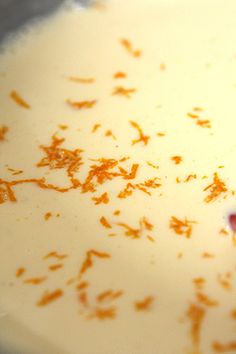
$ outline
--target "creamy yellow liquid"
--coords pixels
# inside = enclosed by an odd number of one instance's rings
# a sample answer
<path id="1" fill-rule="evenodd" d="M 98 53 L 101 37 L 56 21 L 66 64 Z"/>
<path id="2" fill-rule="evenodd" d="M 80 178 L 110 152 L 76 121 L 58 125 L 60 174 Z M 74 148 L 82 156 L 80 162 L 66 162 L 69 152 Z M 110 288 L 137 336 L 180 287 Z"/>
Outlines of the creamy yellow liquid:
<path id="1" fill-rule="evenodd" d="M 227 214 L 236 209 L 234 191 L 236 187 L 236 149 L 235 136 L 236 96 L 235 1 L 203 1 L 111 0 L 101 5 L 82 10 L 66 10 L 32 29 L 29 33 L 8 46 L 0 57 L 0 124 L 9 128 L 0 144 L 1 179 L 5 181 L 45 178 L 46 183 L 64 187 L 72 185 L 65 169 L 55 169 L 55 165 L 36 167 L 46 155 L 39 145 L 50 146 L 52 135 L 65 138 L 61 147 L 71 150 L 80 149 L 83 164 L 74 176 L 83 184 L 92 165 L 100 163 L 91 159 L 130 157 L 118 165 L 129 173 L 133 164 L 139 165 L 136 177 L 130 181 L 120 176 L 96 184 L 96 192 L 81 193 L 81 188 L 62 193 L 27 182 L 12 187 L 17 201 L 13 202 L 2 192 L 5 199 L 1 205 L 0 242 L 0 348 L 17 348 L 17 353 L 67 354 L 207 354 L 235 348 L 236 321 L 231 312 L 236 309 L 236 250 L 233 236 L 227 225 Z M 139 189 L 132 189 L 133 194 L 122 199 L 117 197 L 127 183 L 138 184 L 156 177 L 160 187 L 147 189 L 150 195 Z M 93 266 L 87 269 L 79 281 L 78 274 L 89 250 L 110 254 L 110 259 L 92 256 Z M 173 216 L 182 221 L 193 221 L 191 234 L 179 234 L 169 225 Z M 37 306 L 45 291 L 52 292 L 59 288 L 63 295 L 44 306 Z M 212 186 L 205 190 L 213 182 L 214 172 L 225 185 L 225 190 L 211 200 Z M 89 303 L 87 307 L 80 302 L 77 286 L 83 280 L 89 283 L 87 294 Z M 114 317 L 102 319 L 90 316 L 98 308 L 114 308 Z M 116 299 L 105 299 L 103 303 L 97 301 L 97 296 L 109 289 L 124 292 Z M 74 102 L 97 100 L 92 108 L 75 109 L 67 103 L 68 99 Z M 143 140 L 132 145 L 132 141 L 138 137 L 138 132 L 129 121 L 138 123 L 144 134 L 150 137 L 146 145 Z M 10 97 L 12 91 L 16 91 L 30 106 L 28 110 Z M 126 228 L 120 224 L 125 224 L 139 230 L 137 240 L 125 234 Z M 112 93 L 120 86 L 126 89 L 134 89 L 129 98 Z M 109 196 L 109 203 L 95 205 L 95 198 L 106 192 Z M 69 256 L 62 260 L 43 257 L 53 251 Z M 35 277 L 47 277 L 38 286 L 24 282 Z M 194 278 L 204 278 L 205 284 L 201 290 L 197 290 L 193 282 Z M 144 216 L 154 226 L 151 231 L 139 225 Z M 72 81 L 70 77 L 93 78 L 94 82 L 84 83 Z M 150 307 L 137 310 L 136 305 L 148 298 Z M 99 220 L 103 215 L 112 227 L 106 229 Z M 130 51 L 120 42 L 125 38 L 133 45 Z M 189 312 L 196 308 L 202 317 L 200 321 Z M 126 78 L 113 78 L 116 72 L 125 72 Z M 47 267 L 60 263 L 62 268 L 52 271 Z M 22 266 L 26 271 L 17 278 L 16 273 Z M 181 156 L 183 160 L 176 164 L 172 156 Z M 8 168 L 24 171 L 17 175 Z M 121 172 L 116 165 L 110 172 Z M 197 292 L 205 295 L 208 300 L 203 300 Z M 93 133 L 96 123 L 102 125 Z M 53 214 L 45 221 L 45 213 Z M 120 210 L 120 215 L 113 215 L 115 210 Z M 59 125 L 67 125 L 64 131 Z"/>

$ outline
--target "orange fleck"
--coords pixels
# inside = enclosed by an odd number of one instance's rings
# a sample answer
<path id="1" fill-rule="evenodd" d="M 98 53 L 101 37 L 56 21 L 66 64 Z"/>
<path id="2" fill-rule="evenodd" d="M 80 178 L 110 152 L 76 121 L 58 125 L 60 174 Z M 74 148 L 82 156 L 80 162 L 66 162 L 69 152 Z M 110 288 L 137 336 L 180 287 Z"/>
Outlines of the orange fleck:
<path id="1" fill-rule="evenodd" d="M 69 99 L 65 101 L 67 102 L 66 103 L 71 107 L 75 109 L 81 110 L 82 109 L 90 109 L 94 107 L 94 106 L 97 102 L 97 100 L 91 100 L 77 101 L 73 101 Z"/>
<path id="2" fill-rule="evenodd" d="M 28 284 L 37 285 L 42 283 L 48 278 L 45 276 L 43 277 L 31 278 L 24 280 L 24 283 Z"/>
<path id="3" fill-rule="evenodd" d="M 206 306 L 211 307 L 218 306 L 219 304 L 217 300 L 212 299 L 203 293 L 201 292 L 197 292 L 196 297 L 199 303 Z"/>
<path id="4" fill-rule="evenodd" d="M 214 351 L 218 353 L 222 353 L 234 351 L 236 350 L 236 341 L 233 341 L 223 344 L 217 341 L 216 341 L 212 343 L 212 347 Z"/>
<path id="5" fill-rule="evenodd" d="M 18 175 L 23 173 L 23 170 L 17 170 L 7 167 L 9 168 L 7 168 L 9 172 L 11 172 L 12 175 Z"/>
<path id="6" fill-rule="evenodd" d="M 180 235 L 184 235 L 187 237 L 185 238 L 190 238 L 192 234 L 192 224 L 197 223 L 194 221 L 190 221 L 186 218 L 183 220 L 181 220 L 177 218 L 174 216 L 172 216 L 169 224 L 170 228 L 174 230 L 176 234 Z"/>
<path id="7" fill-rule="evenodd" d="M 154 226 L 150 223 L 146 217 L 144 217 L 140 219 L 140 226 L 145 228 L 146 230 L 151 231 L 152 231 Z"/>
<path id="8" fill-rule="evenodd" d="M 211 128 L 211 124 L 210 120 L 202 120 L 198 119 L 196 124 L 204 128 Z"/>
<path id="9" fill-rule="evenodd" d="M 0 141 L 4 141 L 5 140 L 5 136 L 6 134 L 9 130 L 9 128 L 8 127 L 3 125 L 4 126 L 0 126 Z"/>
<path id="10" fill-rule="evenodd" d="M 191 322 L 191 329 L 190 331 L 192 342 L 193 345 L 197 352 L 199 350 L 201 333 L 201 329 L 203 321 L 205 317 L 206 311 L 202 306 L 194 304 L 190 304 L 189 308 L 187 312 L 187 315 Z"/>
<path id="11" fill-rule="evenodd" d="M 57 126 L 62 130 L 67 130 L 68 129 L 68 125 L 59 124 L 61 125 Z"/>
<path id="12" fill-rule="evenodd" d="M 151 162 L 147 161 L 147 164 L 151 167 L 155 169 L 159 169 L 159 166 L 157 165 L 152 164 Z"/>
<path id="13" fill-rule="evenodd" d="M 160 69 L 161 71 L 165 71 L 166 70 L 166 66 L 165 63 L 161 63 L 160 65 Z"/>
<path id="14" fill-rule="evenodd" d="M 95 124 L 92 129 L 92 133 L 95 133 L 101 126 L 101 124 Z"/>
<path id="15" fill-rule="evenodd" d="M 103 226 L 106 228 L 112 228 L 112 227 L 105 217 L 103 216 L 100 218 L 100 222 L 102 225 Z"/>
<path id="16" fill-rule="evenodd" d="M 101 196 L 97 197 L 94 197 L 91 199 L 95 201 L 95 205 L 102 204 L 102 203 L 104 204 L 108 204 L 109 202 L 109 197 L 107 192 L 103 193 Z"/>
<path id="17" fill-rule="evenodd" d="M 134 88 L 126 88 L 122 86 L 116 86 L 113 91 L 112 94 L 113 95 L 118 95 L 123 96 L 127 98 L 130 98 L 132 94 L 136 92 L 137 90 Z"/>
<path id="18" fill-rule="evenodd" d="M 108 308 L 96 308 L 89 316 L 89 318 L 96 318 L 100 320 L 112 319 L 116 317 L 116 308 L 112 307 Z"/>
<path id="19" fill-rule="evenodd" d="M 198 108 L 197 106 L 193 108 L 193 111 L 199 112 L 203 111 L 203 108 L 199 107 Z"/>
<path id="20" fill-rule="evenodd" d="M 20 106 L 26 109 L 30 109 L 32 107 L 19 95 L 20 94 L 16 92 L 18 91 L 12 91 L 10 94 L 10 96 L 15 103 L 16 103 Z"/>
<path id="21" fill-rule="evenodd" d="M 15 275 L 17 276 L 15 277 L 20 277 L 25 273 L 26 269 L 23 267 L 19 267 L 17 270 Z"/>
<path id="22" fill-rule="evenodd" d="M 175 164 L 180 164 L 182 162 L 183 158 L 180 156 L 172 156 L 171 158 L 172 162 L 173 160 Z"/>
<path id="23" fill-rule="evenodd" d="M 152 296 L 148 296 L 146 297 L 142 300 L 140 301 L 136 301 L 134 305 L 136 310 L 139 311 L 145 311 L 150 310 L 152 305 L 153 305 L 154 299 L 154 297 Z"/>
<path id="24" fill-rule="evenodd" d="M 113 215 L 118 216 L 120 215 L 120 210 L 115 210 L 113 214 Z"/>
<path id="25" fill-rule="evenodd" d="M 115 291 L 111 290 L 107 290 L 103 292 L 98 295 L 97 294 L 96 300 L 101 303 L 101 302 L 114 300 L 122 296 L 123 295 L 123 291 L 121 290 Z"/>
<path id="26" fill-rule="evenodd" d="M 80 283 L 79 283 L 76 288 L 79 292 L 80 291 L 88 288 L 89 285 L 88 282 L 84 281 Z"/>
<path id="27" fill-rule="evenodd" d="M 0 204 L 2 204 L 6 202 L 7 201 L 16 202 L 17 200 L 13 191 L 12 187 L 12 183 L 5 181 L 4 181 L 0 179 Z"/>
<path id="28" fill-rule="evenodd" d="M 88 298 L 88 294 L 84 291 L 80 293 L 79 292 L 78 297 L 79 301 L 84 307 L 88 307 L 89 305 Z"/>
<path id="29" fill-rule="evenodd" d="M 142 230 L 138 229 L 135 229 L 124 223 L 117 223 L 117 225 L 125 229 L 125 235 L 128 237 L 132 237 L 130 238 L 135 239 L 140 238 L 140 231 Z"/>
<path id="30" fill-rule="evenodd" d="M 231 282 L 232 274 L 229 272 L 224 273 L 226 274 L 219 274 L 217 277 L 217 279 L 220 285 L 226 290 L 231 290 L 232 286 Z"/>
<path id="31" fill-rule="evenodd" d="M 49 253 L 45 256 L 44 255 L 43 259 L 53 258 L 57 258 L 56 259 L 60 260 L 64 259 L 68 257 L 68 255 L 64 254 L 60 254 L 55 251 L 53 251 Z"/>
<path id="32" fill-rule="evenodd" d="M 112 137 L 115 141 L 116 139 L 116 138 L 112 131 L 111 130 L 107 130 L 105 133 L 106 138 L 107 137 Z"/>
<path id="33" fill-rule="evenodd" d="M 190 111 L 188 114 L 187 112 L 188 117 L 195 119 L 199 118 L 199 115 L 191 113 Z"/>
<path id="34" fill-rule="evenodd" d="M 125 190 L 120 191 L 118 195 L 116 196 L 121 199 L 127 198 L 127 197 L 132 195 L 133 193 L 133 189 L 135 189 L 135 186 L 133 184 L 129 183 L 128 183 L 124 189 Z"/>
<path id="35" fill-rule="evenodd" d="M 88 84 L 94 83 L 95 81 L 95 79 L 93 78 L 83 78 L 72 76 L 68 78 L 70 79 L 69 80 L 77 83 Z"/>
<path id="36" fill-rule="evenodd" d="M 196 289 L 201 290 L 202 290 L 205 285 L 205 279 L 201 277 L 197 277 L 199 278 L 194 278 L 193 281 L 196 288 Z"/>
<path id="37" fill-rule="evenodd" d="M 63 296 L 64 293 L 63 292 L 61 289 L 57 289 L 51 292 L 46 291 L 43 295 L 41 299 L 37 302 L 37 306 L 44 306 L 49 304 L 54 301 Z"/>
<path id="38" fill-rule="evenodd" d="M 145 146 L 146 145 L 147 145 L 150 138 L 150 136 L 148 136 L 144 135 L 142 130 L 139 125 L 139 124 L 133 121 L 130 121 L 131 126 L 136 129 L 137 129 L 139 136 L 139 138 L 137 139 L 132 140 L 132 145 L 137 144 L 135 143 L 143 142 Z"/>
<path id="39" fill-rule="evenodd" d="M 110 254 L 102 252 L 100 252 L 92 249 L 86 252 L 86 257 L 80 269 L 80 275 L 84 274 L 87 270 L 93 266 L 93 262 L 92 257 L 105 258 L 109 258 L 111 257 Z"/>
<path id="40" fill-rule="evenodd" d="M 159 132 L 155 134 L 160 137 L 164 137 L 166 134 L 163 132 Z"/>
<path id="41" fill-rule="evenodd" d="M 52 213 L 51 212 L 47 212 L 44 216 L 44 218 L 46 221 L 50 218 L 52 217 Z"/>
<path id="42" fill-rule="evenodd" d="M 61 269 L 63 266 L 63 264 L 55 264 L 51 265 L 48 267 L 50 271 L 55 271 Z"/>
<path id="43" fill-rule="evenodd" d="M 226 229 L 222 228 L 219 232 L 221 234 L 225 235 L 229 235 L 229 233 Z"/>
<path id="44" fill-rule="evenodd" d="M 197 175 L 195 174 L 191 174 L 189 175 L 188 175 L 184 181 L 184 183 L 186 183 L 192 180 L 197 178 Z"/>
<path id="45" fill-rule="evenodd" d="M 127 76 L 127 74 L 123 72 L 119 71 L 120 72 L 116 72 L 113 76 L 113 78 L 118 79 L 122 78 L 126 78 Z"/>
<path id="46" fill-rule="evenodd" d="M 214 201 L 222 194 L 227 192 L 228 190 L 225 184 L 219 177 L 217 173 L 214 173 L 213 177 L 213 181 L 211 184 L 204 188 L 204 191 L 209 191 L 209 195 L 205 197 L 204 201 L 207 203 Z"/>
<path id="47" fill-rule="evenodd" d="M 141 55 L 141 50 L 137 49 L 138 50 L 134 50 L 130 40 L 124 38 L 120 40 L 120 42 L 127 51 L 130 54 L 135 57 L 140 57 Z"/>
<path id="48" fill-rule="evenodd" d="M 207 252 L 203 252 L 205 253 L 202 253 L 202 258 L 209 258 L 207 259 L 211 258 L 214 258 L 215 256 L 216 255 Z"/>
<path id="49" fill-rule="evenodd" d="M 148 235 L 147 238 L 150 242 L 154 243 L 155 241 L 155 240 L 152 236 Z"/>

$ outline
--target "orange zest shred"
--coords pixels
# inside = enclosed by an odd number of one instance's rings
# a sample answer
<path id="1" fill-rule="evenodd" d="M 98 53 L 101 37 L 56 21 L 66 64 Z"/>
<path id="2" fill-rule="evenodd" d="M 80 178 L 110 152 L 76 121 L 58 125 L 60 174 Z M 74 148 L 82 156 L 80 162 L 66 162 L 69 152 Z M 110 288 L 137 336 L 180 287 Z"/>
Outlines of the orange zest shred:
<path id="1" fill-rule="evenodd" d="M 145 146 L 146 145 L 147 145 L 150 138 L 150 136 L 148 136 L 144 135 L 142 130 L 139 125 L 139 124 L 133 121 L 130 121 L 131 126 L 136 129 L 137 129 L 139 136 L 139 138 L 137 139 L 132 140 L 132 145 L 134 145 L 140 142 L 143 142 Z"/>
<path id="2" fill-rule="evenodd" d="M 148 235 L 147 238 L 150 242 L 154 243 L 155 241 L 155 240 L 152 236 Z"/>
<path id="3" fill-rule="evenodd" d="M 123 295 L 123 291 L 121 290 L 115 291 L 111 290 L 107 290 L 97 295 L 96 300 L 100 303 L 114 300 L 122 296 Z"/>
<path id="4" fill-rule="evenodd" d="M 159 132 L 155 134 L 159 137 L 164 137 L 166 134 L 163 132 Z"/>
<path id="5" fill-rule="evenodd" d="M 173 160 L 175 164 L 180 164 L 182 162 L 183 158 L 180 156 L 172 156 L 171 158 L 172 162 Z"/>
<path id="6" fill-rule="evenodd" d="M 137 229 L 130 227 L 128 224 L 124 223 L 117 223 L 117 225 L 125 229 L 126 230 L 125 233 L 126 236 L 132 238 L 132 239 L 136 239 L 140 238 L 141 234 L 141 230 L 139 228 Z"/>
<path id="7" fill-rule="evenodd" d="M 88 288 L 89 284 L 88 282 L 84 281 L 80 283 L 76 286 L 76 288 L 79 292 L 80 291 Z"/>
<path id="8" fill-rule="evenodd" d="M 222 353 L 231 352 L 236 350 L 236 341 L 232 341 L 224 344 L 217 341 L 216 341 L 212 343 L 212 349 L 217 353 Z"/>
<path id="9" fill-rule="evenodd" d="M 130 40 L 124 38 L 120 40 L 121 45 L 126 49 L 128 53 L 132 55 L 133 57 L 137 57 L 136 58 L 141 56 L 141 50 L 137 49 L 135 51 Z"/>
<path id="10" fill-rule="evenodd" d="M 62 130 L 67 130 L 68 129 L 68 125 L 61 124 L 57 126 Z"/>
<path id="11" fill-rule="evenodd" d="M 77 101 L 73 101 L 69 99 L 65 101 L 67 102 L 66 103 L 71 107 L 78 110 L 85 109 L 90 109 L 94 107 L 94 106 L 97 102 L 97 100 L 91 100 Z"/>
<path id="12" fill-rule="evenodd" d="M 221 228 L 223 229 L 220 229 L 219 233 L 223 235 L 229 235 L 229 233 L 225 228 Z"/>
<path id="13" fill-rule="evenodd" d="M 150 310 L 152 305 L 153 305 L 154 299 L 154 297 L 152 296 L 148 296 L 146 297 L 142 300 L 140 301 L 136 301 L 134 305 L 137 312 L 138 311 L 146 311 Z"/>
<path id="14" fill-rule="evenodd" d="M 211 259 L 215 257 L 215 255 L 207 252 L 203 252 L 202 254 L 202 258 L 206 258 Z"/>
<path id="15" fill-rule="evenodd" d="M 95 201 L 95 205 L 102 204 L 108 204 L 109 202 L 109 196 L 107 192 L 103 193 L 101 196 L 97 197 L 94 197 L 91 199 Z"/>
<path id="16" fill-rule="evenodd" d="M 140 219 L 140 227 L 144 227 L 146 230 L 151 231 L 152 231 L 154 226 L 152 226 L 154 225 L 150 223 L 146 217 L 144 217 Z"/>
<path id="17" fill-rule="evenodd" d="M 117 72 L 113 75 L 114 80 L 115 79 L 119 79 L 128 77 L 127 76 L 127 74 L 123 72 L 119 71 Z"/>
<path id="18" fill-rule="evenodd" d="M 204 278 L 200 277 L 196 278 L 195 279 L 194 277 L 193 282 L 197 290 L 202 290 L 205 285 L 205 281 L 206 282 Z"/>
<path id="19" fill-rule="evenodd" d="M 16 272 L 15 275 L 17 275 L 15 276 L 19 278 L 20 277 L 25 273 L 26 269 L 23 267 L 19 267 Z"/>
<path id="20" fill-rule="evenodd" d="M 204 191 L 209 191 L 209 195 L 205 197 L 204 201 L 207 203 L 214 201 L 222 194 L 226 193 L 228 190 L 225 183 L 219 177 L 217 173 L 214 173 L 213 177 L 213 181 L 211 184 L 204 188 Z"/>
<path id="21" fill-rule="evenodd" d="M 0 141 L 4 141 L 5 140 L 5 136 L 6 134 L 9 130 L 9 128 L 7 126 L 3 125 L 1 126 L 0 127 Z"/>
<path id="22" fill-rule="evenodd" d="M 113 227 L 111 225 L 104 216 L 102 216 L 99 221 L 100 221 L 101 225 L 105 227 L 105 228 L 109 228 L 109 229 Z"/>
<path id="23" fill-rule="evenodd" d="M 121 210 L 115 210 L 113 214 L 113 215 L 118 216 L 119 216 L 121 212 L 119 211 Z"/>
<path id="24" fill-rule="evenodd" d="M 13 90 L 10 94 L 11 99 L 20 106 L 26 109 L 30 109 L 31 107 L 20 95 L 17 91 Z"/>
<path id="25" fill-rule="evenodd" d="M 111 130 L 107 130 L 105 133 L 106 138 L 107 137 L 112 137 L 115 141 L 116 139 L 116 138 L 112 131 Z"/>
<path id="26" fill-rule="evenodd" d="M 62 268 L 63 266 L 63 264 L 54 264 L 52 265 L 51 265 L 47 268 L 51 271 L 56 271 Z"/>
<path id="27" fill-rule="evenodd" d="M 92 257 L 103 258 L 101 259 L 106 259 L 111 257 L 110 254 L 102 252 L 100 252 L 92 249 L 86 252 L 86 257 L 84 261 L 81 266 L 79 274 L 81 275 L 85 273 L 87 270 L 93 266 L 93 262 Z"/>
<path id="28" fill-rule="evenodd" d="M 92 129 L 92 133 L 95 133 L 101 126 L 102 125 L 98 123 L 94 125 Z"/>
<path id="29" fill-rule="evenodd" d="M 219 305 L 219 302 L 217 300 L 213 299 L 212 299 L 208 296 L 205 294 L 201 292 L 197 292 L 196 295 L 196 297 L 199 303 L 200 304 L 204 305 L 208 307 L 214 307 Z"/>
<path id="30" fill-rule="evenodd" d="M 204 128 L 211 128 L 211 124 L 210 120 L 202 120 L 198 119 L 196 123 L 198 125 Z"/>
<path id="31" fill-rule="evenodd" d="M 116 95 L 123 96 L 127 98 L 130 98 L 132 94 L 136 92 L 137 90 L 134 88 L 126 88 L 122 86 L 116 86 L 113 91 L 112 94 L 112 95 Z"/>
<path id="32" fill-rule="evenodd" d="M 7 168 L 9 172 L 11 172 L 12 175 L 18 175 L 23 173 L 25 171 L 21 170 L 16 170 L 12 168 L 8 168 L 10 167 Z"/>
<path id="33" fill-rule="evenodd" d="M 218 274 L 217 279 L 220 285 L 226 290 L 231 290 L 232 286 L 231 282 L 232 276 L 233 275 L 229 272 L 224 273 L 226 274 Z"/>
<path id="34" fill-rule="evenodd" d="M 54 251 L 53 251 L 49 253 L 42 258 L 44 259 L 55 258 L 59 260 L 62 260 L 68 257 L 68 255 L 64 254 L 59 254 L 58 252 Z"/>
<path id="35" fill-rule="evenodd" d="M 46 221 L 50 218 L 52 217 L 52 213 L 51 212 L 47 212 L 46 214 L 45 212 L 44 218 Z"/>
<path id="36" fill-rule="evenodd" d="M 71 81 L 78 83 L 87 84 L 91 84 L 95 82 L 95 79 L 93 78 L 83 78 L 74 76 L 70 76 L 68 79 Z"/>
<path id="37" fill-rule="evenodd" d="M 82 291 L 84 292 L 80 292 L 78 295 L 78 299 L 81 305 L 82 304 L 84 307 L 88 307 L 89 306 L 88 295 L 86 291 Z"/>
<path id="38" fill-rule="evenodd" d="M 174 216 L 172 216 L 170 222 L 169 227 L 174 230 L 176 234 L 186 236 L 186 238 L 190 238 L 192 234 L 192 225 L 197 222 L 193 221 L 189 221 L 186 217 L 184 220 L 181 220 Z"/>
<path id="39" fill-rule="evenodd" d="M 197 178 L 197 175 L 195 174 L 189 174 L 184 181 L 184 183 L 186 183 L 192 180 Z"/>
<path id="40" fill-rule="evenodd" d="M 45 276 L 43 277 L 39 277 L 31 278 L 24 280 L 24 283 L 28 284 L 37 285 L 42 283 L 48 278 Z"/>
<path id="41" fill-rule="evenodd" d="M 147 161 L 147 165 L 148 165 L 153 168 L 155 169 L 159 169 L 159 166 L 157 165 L 152 164 L 151 162 Z"/>
<path id="42" fill-rule="evenodd" d="M 197 353 L 198 351 L 200 346 L 201 330 L 202 324 L 205 317 L 206 311 L 202 306 L 194 304 L 190 304 L 189 308 L 187 312 L 187 315 L 191 323 L 191 328 L 190 332 L 193 346 L 194 346 L 194 350 L 195 348 Z"/>
<path id="43" fill-rule="evenodd" d="M 47 305 L 63 296 L 64 294 L 62 290 L 61 289 L 57 289 L 51 292 L 46 291 L 42 296 L 40 300 L 37 302 L 37 306 L 43 306 Z"/>
<path id="44" fill-rule="evenodd" d="M 114 307 L 110 307 L 108 308 L 95 308 L 89 316 L 90 319 L 95 318 L 100 319 L 98 320 L 114 319 L 116 316 L 116 308 Z"/>

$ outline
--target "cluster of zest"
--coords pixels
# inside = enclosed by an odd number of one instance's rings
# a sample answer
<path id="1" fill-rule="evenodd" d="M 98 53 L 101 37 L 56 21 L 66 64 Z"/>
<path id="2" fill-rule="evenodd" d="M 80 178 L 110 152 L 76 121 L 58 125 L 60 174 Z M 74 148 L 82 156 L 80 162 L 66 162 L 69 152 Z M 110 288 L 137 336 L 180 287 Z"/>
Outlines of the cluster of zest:
<path id="1" fill-rule="evenodd" d="M 192 230 L 193 226 L 196 222 L 195 221 L 191 221 L 186 218 L 183 220 L 176 218 L 178 217 L 172 216 L 170 222 L 169 227 L 174 230 L 175 233 L 179 235 L 183 235 L 187 238 L 190 238 L 192 234 Z"/>
<path id="2" fill-rule="evenodd" d="M 109 221 L 103 216 L 102 216 L 99 221 L 104 228 L 108 229 L 112 229 L 117 226 L 120 230 L 120 228 L 124 230 L 124 236 L 125 236 L 132 239 L 140 239 L 144 233 L 147 233 L 146 237 L 149 241 L 154 242 L 155 242 L 155 240 L 151 234 L 150 236 L 150 232 L 153 230 L 154 226 L 149 220 L 145 217 L 140 218 L 138 227 L 132 227 L 126 223 L 122 222 L 117 222 L 113 223 Z M 118 234 L 114 233 L 113 233 L 108 235 L 109 236 L 115 236 Z"/>
<path id="3" fill-rule="evenodd" d="M 187 115 L 189 118 L 194 119 L 194 120 L 196 124 L 197 125 L 203 128 L 211 128 L 211 124 L 210 120 L 206 119 L 200 119 L 200 115 L 199 114 L 204 110 L 200 107 L 194 107 L 192 111 L 193 112 L 188 112 Z"/>
<path id="4" fill-rule="evenodd" d="M 226 193 L 228 190 L 225 184 L 219 177 L 217 173 L 214 173 L 213 177 L 213 181 L 211 184 L 204 188 L 204 191 L 209 191 L 209 195 L 205 197 L 204 201 L 207 203 L 214 201 L 222 194 Z"/>
<path id="5" fill-rule="evenodd" d="M 96 162 L 89 167 L 87 176 L 83 182 L 79 181 L 75 176 L 83 163 L 81 155 L 83 150 L 79 149 L 71 150 L 61 147 L 61 146 L 66 139 L 53 136 L 51 146 L 40 146 L 45 155 L 37 164 L 38 168 L 46 167 L 51 170 L 64 169 L 70 181 L 70 185 L 67 187 L 61 187 L 51 184 L 46 183 L 45 178 L 37 179 L 26 179 L 11 181 L 0 180 L 0 204 L 9 201 L 13 202 L 17 201 L 13 188 L 17 185 L 28 183 L 32 183 L 43 189 L 51 189 L 63 193 L 71 190 L 80 188 L 82 193 L 95 192 L 99 185 L 103 185 L 106 181 L 110 181 L 117 177 L 127 181 L 135 179 L 138 171 L 139 165 L 137 164 L 132 164 L 130 170 L 127 170 L 121 166 L 122 163 L 128 160 L 128 158 L 123 158 L 118 160 L 101 158 L 93 161 Z M 155 183 L 155 179 L 146 181 L 137 185 L 132 185 L 132 188 L 139 189 L 148 194 L 147 188 L 157 188 L 160 184 Z M 107 191 L 100 196 L 92 198 L 96 204 L 102 203 L 107 204 L 109 201 L 109 197 Z M 126 197 L 119 193 L 119 198 Z"/>

